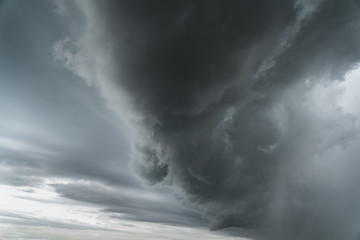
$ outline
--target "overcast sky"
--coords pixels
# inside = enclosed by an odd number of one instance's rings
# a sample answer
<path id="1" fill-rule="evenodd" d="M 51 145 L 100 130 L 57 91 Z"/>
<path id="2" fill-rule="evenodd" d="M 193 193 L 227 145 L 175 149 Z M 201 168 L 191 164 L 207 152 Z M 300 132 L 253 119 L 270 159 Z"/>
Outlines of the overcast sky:
<path id="1" fill-rule="evenodd" d="M 41 0 L 0 0 L 0 239 L 156 239 L 351 240 L 360 240 L 360 121 L 360 67 L 360 2 L 355 0 L 231 0 L 225 1 L 169 0 L 103 0 L 99 1 Z"/>

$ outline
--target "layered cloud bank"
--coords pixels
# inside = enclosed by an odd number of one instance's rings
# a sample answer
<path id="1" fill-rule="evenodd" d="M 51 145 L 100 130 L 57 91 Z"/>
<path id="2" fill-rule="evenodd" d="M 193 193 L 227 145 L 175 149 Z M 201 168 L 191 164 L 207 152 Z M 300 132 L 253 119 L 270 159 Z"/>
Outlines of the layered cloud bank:
<path id="1" fill-rule="evenodd" d="M 214 230 L 227 227 L 240 227 L 257 239 L 335 239 L 358 239 L 360 235 L 358 223 L 360 218 L 359 208 L 360 194 L 357 184 L 359 180 L 359 112 L 352 104 L 350 87 L 349 76 L 356 78 L 355 68 L 360 59 L 360 4 L 353 0 L 294 1 L 285 0 L 271 1 L 165 1 L 106 1 L 78 2 L 79 9 L 83 12 L 85 21 L 83 32 L 78 38 L 61 40 L 54 45 L 54 55 L 76 74 L 98 89 L 109 105 L 130 127 L 133 138 L 133 168 L 147 183 L 171 186 L 185 204 L 202 211 Z"/>

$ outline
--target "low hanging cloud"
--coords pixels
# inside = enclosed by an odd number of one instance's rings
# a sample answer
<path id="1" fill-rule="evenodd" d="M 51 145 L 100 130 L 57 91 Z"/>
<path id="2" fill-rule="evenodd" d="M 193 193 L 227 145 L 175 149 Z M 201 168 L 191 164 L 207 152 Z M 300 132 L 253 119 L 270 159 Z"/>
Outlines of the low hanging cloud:
<path id="1" fill-rule="evenodd" d="M 202 211 L 213 230 L 229 227 L 239 227 L 260 239 L 343 239 L 356 240 L 360 235 L 358 226 L 360 193 L 357 186 L 359 165 L 358 157 L 359 133 L 358 114 L 346 112 L 339 102 L 345 91 L 341 83 L 347 73 L 355 68 L 360 59 L 359 36 L 360 4 L 355 0 L 289 1 L 246 1 L 105 1 L 77 2 L 86 20 L 83 31 L 76 40 L 62 39 L 54 45 L 54 55 L 76 74 L 98 89 L 110 108 L 127 123 L 133 134 L 133 170 L 149 184 L 164 184 L 172 187 L 185 204 Z"/>

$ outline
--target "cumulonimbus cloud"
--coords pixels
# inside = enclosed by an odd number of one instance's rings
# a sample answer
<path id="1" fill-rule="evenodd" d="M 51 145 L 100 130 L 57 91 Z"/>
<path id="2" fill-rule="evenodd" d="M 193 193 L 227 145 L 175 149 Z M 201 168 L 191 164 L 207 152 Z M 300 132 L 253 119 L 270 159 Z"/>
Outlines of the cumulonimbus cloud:
<path id="1" fill-rule="evenodd" d="M 360 6 L 355 0 L 294 1 L 256 1 L 107 1 L 77 2 L 86 19 L 84 30 L 77 41 L 61 40 L 55 46 L 54 55 L 91 85 L 95 85 L 114 111 L 127 121 L 133 133 L 133 165 L 136 172 L 151 184 L 165 183 L 181 193 L 184 203 L 202 211 L 211 222 L 211 228 L 238 227 L 257 233 L 259 239 L 276 239 L 357 239 L 359 235 L 357 223 L 360 217 L 358 203 L 360 199 L 356 184 L 359 179 L 354 169 L 358 169 L 357 153 L 358 115 L 344 112 L 338 102 L 343 92 L 340 83 L 346 73 L 355 67 L 360 58 L 359 37 Z"/>

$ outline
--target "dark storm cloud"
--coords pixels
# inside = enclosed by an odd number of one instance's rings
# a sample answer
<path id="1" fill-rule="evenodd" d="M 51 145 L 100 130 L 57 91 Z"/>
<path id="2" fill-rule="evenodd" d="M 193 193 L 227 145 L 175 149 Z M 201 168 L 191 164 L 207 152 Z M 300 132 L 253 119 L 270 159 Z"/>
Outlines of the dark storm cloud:
<path id="1" fill-rule="evenodd" d="M 51 56 L 51 45 L 65 34 L 71 35 L 79 23 L 77 16 L 79 10 L 73 8 L 74 1 L 54 1 L 40 0 L 35 2 L 23 1 L 10 1 L 0 2 L 0 164 L 0 185 L 10 185 L 9 189 L 18 189 L 25 186 L 35 189 L 49 189 L 49 184 L 56 182 L 76 182 L 81 181 L 92 182 L 92 186 L 76 184 L 66 186 L 56 185 L 56 189 L 64 198 L 58 198 L 58 203 L 67 204 L 69 200 L 65 198 L 96 204 L 100 207 L 108 209 L 100 215 L 136 221 L 152 221 L 162 223 L 181 225 L 198 225 L 204 222 L 196 213 L 169 201 L 169 195 L 161 191 L 153 191 L 148 194 L 130 172 L 128 164 L 130 159 L 129 142 L 123 123 L 114 118 L 111 112 L 104 108 L 102 99 L 87 86 L 66 71 Z M 71 228 L 72 224 L 60 226 L 40 219 L 24 218 L 13 221 L 4 221 L 7 223 L 23 225 Z M 35 197 L 24 197 L 24 199 L 38 204 L 47 202 L 37 198 L 37 193 L 33 192 Z M 6 200 L 1 203 L 7 208 L 12 204 Z M 16 218 L 0 211 L 0 216 Z M 56 213 L 48 212 L 50 217 L 60 217 Z M 32 207 L 24 207 L 25 211 L 32 211 Z M 148 195 L 157 200 L 146 199 Z M 3 198 L 10 194 L 5 191 Z M 59 18 L 56 13 L 66 18 Z M 16 196 L 18 201 L 22 196 Z M 19 205 L 19 212 L 23 211 Z"/>
<path id="2" fill-rule="evenodd" d="M 55 55 L 78 75 L 95 84 L 114 110 L 123 114 L 123 118 L 131 124 L 134 135 L 133 167 L 150 184 L 168 184 L 181 193 L 185 204 L 200 209 L 211 222 L 211 228 L 237 227 L 258 233 L 259 238 L 274 239 L 356 239 L 359 234 L 357 224 L 360 217 L 355 203 L 360 199 L 355 182 L 359 181 L 352 169 L 359 169 L 356 159 L 349 149 L 349 145 L 356 149 L 358 132 L 357 117 L 346 114 L 336 105 L 337 88 L 332 85 L 343 78 L 344 74 L 355 67 L 360 58 L 359 37 L 359 3 L 353 0 L 293 1 L 246 1 L 101 1 L 90 4 L 78 3 L 89 21 L 79 41 L 77 52 L 73 53 L 60 44 L 56 50 Z M 335 93 L 331 98 L 323 92 Z M 84 74 L 86 67 L 91 74 Z"/>

